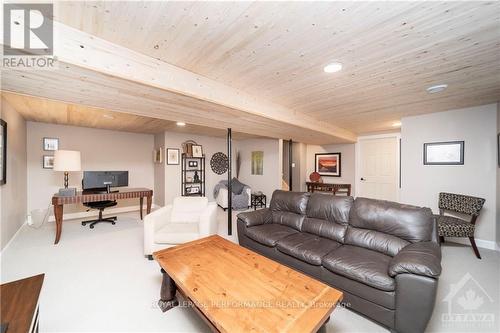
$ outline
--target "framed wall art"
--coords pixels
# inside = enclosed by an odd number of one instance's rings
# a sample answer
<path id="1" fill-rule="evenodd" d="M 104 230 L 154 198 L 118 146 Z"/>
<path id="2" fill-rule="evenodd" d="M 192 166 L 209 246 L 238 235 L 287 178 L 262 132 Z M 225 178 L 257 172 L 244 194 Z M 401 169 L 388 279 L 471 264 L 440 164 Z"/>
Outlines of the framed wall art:
<path id="1" fill-rule="evenodd" d="M 315 171 L 319 173 L 322 176 L 341 177 L 341 153 L 316 153 L 315 156 Z"/>
<path id="2" fill-rule="evenodd" d="M 42 166 L 45 169 L 53 169 L 54 167 L 54 156 L 50 155 L 43 155 Z"/>
<path id="3" fill-rule="evenodd" d="M 500 133 L 498 133 L 497 136 L 497 152 L 498 166 L 500 169 Z"/>
<path id="4" fill-rule="evenodd" d="M 193 145 L 192 148 L 192 157 L 196 157 L 199 158 L 203 157 L 203 153 L 202 146 L 200 145 Z"/>
<path id="5" fill-rule="evenodd" d="M 423 160 L 424 165 L 464 165 L 464 141 L 450 141 L 448 142 L 444 142 L 424 143 L 424 153 Z"/>
<path id="6" fill-rule="evenodd" d="M 4 120 L 0 119 L 0 185 L 6 184 L 7 170 L 7 124 Z"/>
<path id="7" fill-rule="evenodd" d="M 163 160 L 162 158 L 163 153 L 162 155 L 163 148 L 161 147 L 159 148 L 154 150 L 153 153 L 153 159 L 154 163 L 161 164 Z"/>
<path id="8" fill-rule="evenodd" d="M 167 148 L 166 152 L 167 156 L 167 165 L 179 165 L 180 163 L 180 150 L 175 148 Z"/>
<path id="9" fill-rule="evenodd" d="M 264 152 L 262 151 L 252 151 L 251 160 L 251 174 L 254 175 L 263 175 L 263 164 Z"/>
<path id="10" fill-rule="evenodd" d="M 44 137 L 43 140 L 43 150 L 46 151 L 55 151 L 59 149 L 59 139 L 57 138 Z"/>

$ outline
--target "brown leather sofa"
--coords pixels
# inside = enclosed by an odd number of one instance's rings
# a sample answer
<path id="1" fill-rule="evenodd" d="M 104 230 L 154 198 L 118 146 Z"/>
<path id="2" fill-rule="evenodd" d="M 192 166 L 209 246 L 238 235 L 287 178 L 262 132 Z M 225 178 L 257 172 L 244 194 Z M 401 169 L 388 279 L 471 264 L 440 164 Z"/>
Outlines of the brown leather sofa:
<path id="1" fill-rule="evenodd" d="M 436 224 L 431 209 L 371 199 L 334 196 L 318 193 L 274 191 L 269 208 L 239 214 L 237 223 L 239 243 L 243 246 L 305 273 L 343 291 L 346 306 L 397 332 L 423 332 L 431 316 L 435 301 L 438 280 L 441 270 L 441 253 L 438 241 Z"/>

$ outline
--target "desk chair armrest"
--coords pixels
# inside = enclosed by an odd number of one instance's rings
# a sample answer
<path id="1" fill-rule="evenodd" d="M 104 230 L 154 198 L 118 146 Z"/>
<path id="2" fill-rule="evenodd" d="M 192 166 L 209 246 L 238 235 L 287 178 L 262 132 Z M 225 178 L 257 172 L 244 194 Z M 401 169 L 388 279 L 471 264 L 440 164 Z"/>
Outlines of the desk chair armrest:
<path id="1" fill-rule="evenodd" d="M 144 227 L 144 255 L 151 255 L 153 251 L 154 240 L 154 236 L 155 232 L 170 222 L 171 213 L 172 209 L 172 205 L 168 205 L 168 206 L 160 208 L 145 216 L 143 221 Z"/>
<path id="2" fill-rule="evenodd" d="M 217 221 L 216 212 L 217 214 L 217 204 L 214 202 L 210 202 L 205 210 L 200 214 L 199 227 L 199 231 L 200 237 L 205 237 L 216 234 L 218 226 Z"/>

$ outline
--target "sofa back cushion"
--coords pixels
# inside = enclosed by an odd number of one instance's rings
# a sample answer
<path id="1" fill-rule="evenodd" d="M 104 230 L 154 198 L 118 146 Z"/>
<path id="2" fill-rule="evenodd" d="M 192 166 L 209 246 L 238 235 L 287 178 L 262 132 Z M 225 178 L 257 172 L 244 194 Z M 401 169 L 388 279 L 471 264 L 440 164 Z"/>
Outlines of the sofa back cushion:
<path id="1" fill-rule="evenodd" d="M 361 247 L 379 252 L 392 257 L 395 255 L 402 249 L 411 243 L 401 238 L 384 233 L 372 230 L 350 227 L 349 225 L 345 233 L 344 243 L 350 245 Z"/>
<path id="2" fill-rule="evenodd" d="M 274 190 L 270 204 L 271 211 L 284 211 L 304 215 L 306 214 L 306 210 L 310 194 L 307 192 L 294 192 L 278 190 Z"/>
<path id="3" fill-rule="evenodd" d="M 350 212 L 349 224 L 351 227 L 367 229 L 376 231 L 403 239 L 409 242 L 430 241 L 431 239 L 434 220 L 432 212 L 429 208 L 424 208 L 387 201 L 364 198 L 357 198 Z"/>
<path id="4" fill-rule="evenodd" d="M 305 192 L 293 192 L 277 190 L 273 193 L 270 205 L 270 209 L 272 213 L 272 222 L 275 223 L 285 225 L 293 228 L 299 231 L 301 231 L 304 218 L 309 197 L 309 193 Z"/>
<path id="5" fill-rule="evenodd" d="M 307 216 L 303 223 L 302 230 L 303 231 L 334 240 L 343 244 L 348 222 L 350 209 L 354 201 L 353 197 L 348 197 L 332 196 L 331 194 L 313 193 L 310 197 L 307 207 L 306 216 Z"/>
<path id="6" fill-rule="evenodd" d="M 208 199 L 205 197 L 177 197 L 174 198 L 171 216 L 171 222 L 176 223 L 198 223 L 200 219 L 200 215 L 207 209 L 208 203 Z"/>
<path id="7" fill-rule="evenodd" d="M 354 201 L 353 197 L 334 196 L 330 194 L 318 193 L 312 193 L 308 201 L 306 213 L 307 217 L 326 220 L 340 224 L 347 225 L 348 223 L 350 210 Z"/>

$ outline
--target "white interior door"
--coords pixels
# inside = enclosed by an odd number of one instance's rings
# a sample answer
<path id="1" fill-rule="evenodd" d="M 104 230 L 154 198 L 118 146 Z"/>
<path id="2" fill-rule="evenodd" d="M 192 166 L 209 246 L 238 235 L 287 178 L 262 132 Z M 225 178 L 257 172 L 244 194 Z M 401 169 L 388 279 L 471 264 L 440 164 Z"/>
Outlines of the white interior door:
<path id="1" fill-rule="evenodd" d="M 394 201 L 398 201 L 399 161 L 398 137 L 389 137 L 387 138 L 361 139 L 359 142 L 359 183 L 358 196 Z"/>

